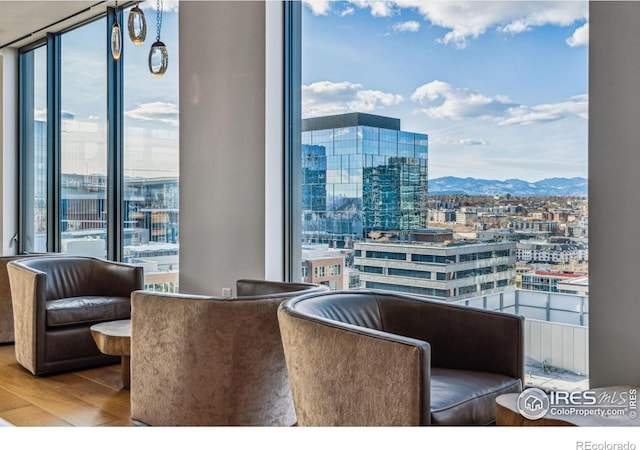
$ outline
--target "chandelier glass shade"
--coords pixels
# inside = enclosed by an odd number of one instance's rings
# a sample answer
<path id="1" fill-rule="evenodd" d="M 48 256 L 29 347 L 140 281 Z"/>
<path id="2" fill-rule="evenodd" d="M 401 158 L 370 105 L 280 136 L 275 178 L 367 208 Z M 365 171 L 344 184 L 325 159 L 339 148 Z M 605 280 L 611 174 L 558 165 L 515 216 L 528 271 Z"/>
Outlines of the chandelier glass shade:
<path id="1" fill-rule="evenodd" d="M 156 42 L 152 45 L 149 53 L 148 62 L 149 69 L 152 75 L 160 77 L 166 72 L 168 65 L 168 52 L 165 44 L 161 40 L 162 12 L 163 7 L 162 0 L 157 0 L 156 21 Z"/>
<path id="2" fill-rule="evenodd" d="M 146 20 L 143 11 L 136 5 L 135 7 L 131 8 L 128 19 L 128 33 L 131 40 L 135 45 L 141 45 L 144 43 L 146 36 Z"/>
<path id="3" fill-rule="evenodd" d="M 113 58 L 116 60 L 120 59 L 122 48 L 122 35 L 120 26 L 118 22 L 117 15 L 117 8 L 114 11 L 114 21 L 111 32 L 111 50 Z"/>
<path id="4" fill-rule="evenodd" d="M 168 63 L 168 53 L 167 49 L 165 45 L 162 41 L 156 41 L 151 47 L 148 63 L 151 74 L 158 77 L 164 75 L 167 69 Z"/>

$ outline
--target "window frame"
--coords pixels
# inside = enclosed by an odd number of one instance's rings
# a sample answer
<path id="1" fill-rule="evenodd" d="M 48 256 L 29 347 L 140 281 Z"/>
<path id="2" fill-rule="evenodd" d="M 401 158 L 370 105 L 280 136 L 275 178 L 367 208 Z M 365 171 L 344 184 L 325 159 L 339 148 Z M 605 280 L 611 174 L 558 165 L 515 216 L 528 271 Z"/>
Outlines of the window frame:
<path id="1" fill-rule="evenodd" d="M 29 188 L 27 184 L 33 181 L 29 156 L 34 150 L 29 147 L 33 139 L 27 136 L 30 127 L 24 126 L 29 120 L 33 120 L 33 102 L 34 89 L 33 50 L 46 47 L 47 81 L 47 120 L 46 127 L 47 143 L 46 150 L 47 166 L 46 173 L 47 205 L 46 252 L 60 252 L 62 243 L 61 228 L 61 203 L 62 199 L 61 178 L 61 153 L 62 111 L 61 107 L 62 85 L 62 36 L 76 29 L 106 18 L 104 31 L 106 42 L 110 43 L 112 27 L 116 16 L 116 9 L 108 6 L 105 10 L 88 19 L 57 32 L 47 34 L 46 38 L 31 43 L 18 49 L 19 134 L 18 139 L 19 156 L 18 161 L 18 233 L 17 238 L 18 254 L 34 251 L 26 245 L 30 215 L 29 206 L 33 203 L 28 200 Z M 107 44 L 105 56 L 107 63 L 107 102 L 106 106 L 107 122 L 107 176 L 106 198 L 107 212 L 106 239 L 106 259 L 122 262 L 124 255 L 124 147 L 124 61 L 125 55 L 115 61 L 111 55 L 110 46 Z M 136 2 L 127 2 L 117 9 L 118 23 L 124 23 L 124 12 L 133 6 Z"/>
<path id="2" fill-rule="evenodd" d="M 302 210 L 302 176 L 301 172 L 302 160 L 300 149 L 302 141 L 302 114 L 301 93 L 302 81 L 301 68 L 302 30 L 302 2 L 285 0 L 283 11 L 284 32 L 283 41 L 283 79 L 284 89 L 283 93 L 284 119 L 284 210 L 284 280 L 295 282 L 301 281 L 302 251 L 299 238 L 302 234 L 302 222 L 299 218 Z"/>

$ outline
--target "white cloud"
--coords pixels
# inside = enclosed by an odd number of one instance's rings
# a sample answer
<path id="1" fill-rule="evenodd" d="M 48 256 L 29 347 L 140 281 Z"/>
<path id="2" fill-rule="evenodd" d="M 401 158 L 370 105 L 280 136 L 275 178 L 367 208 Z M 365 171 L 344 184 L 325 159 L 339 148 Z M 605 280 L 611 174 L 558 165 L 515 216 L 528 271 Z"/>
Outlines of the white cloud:
<path id="1" fill-rule="evenodd" d="M 416 10 L 430 24 L 449 30 L 437 42 L 465 49 L 469 39 L 475 39 L 492 28 L 501 33 L 515 34 L 529 31 L 536 27 L 548 25 L 566 26 L 588 19 L 588 1 L 492 1 L 488 0 L 460 1 L 395 0 L 391 1 L 371 0 L 351 0 L 350 3 L 361 9 L 369 9 L 371 15 L 378 17 L 390 17 L 397 14 L 404 8 Z M 331 3 L 335 0 L 303 0 L 316 15 L 325 15 L 332 11 Z"/>
<path id="2" fill-rule="evenodd" d="M 425 106 L 422 111 L 430 117 L 438 119 L 456 119 L 479 118 L 486 119 L 502 117 L 509 109 L 519 106 L 503 96 L 490 97 L 468 89 L 457 87 L 445 82 L 436 80 L 419 87 L 411 96 L 411 100 Z"/>
<path id="3" fill-rule="evenodd" d="M 361 84 L 346 82 L 339 82 L 322 81 L 302 86 L 302 109 L 304 117 L 311 117 L 352 112 L 369 112 L 398 104 L 404 101 L 401 95 L 376 90 L 366 89 Z"/>
<path id="4" fill-rule="evenodd" d="M 355 9 L 352 7 L 347 7 L 338 14 L 342 17 L 352 15 L 355 13 Z"/>
<path id="5" fill-rule="evenodd" d="M 351 2 L 357 6 L 362 9 L 369 8 L 372 16 L 379 17 L 389 17 L 398 13 L 397 3 L 396 1 L 376 0 L 351 0 Z"/>
<path id="6" fill-rule="evenodd" d="M 416 21 L 408 21 L 404 22 L 399 22 L 393 25 L 392 27 L 393 31 L 397 33 L 406 32 L 415 32 L 419 31 L 420 27 L 420 23 Z"/>
<path id="7" fill-rule="evenodd" d="M 587 23 L 575 30 L 572 36 L 566 40 L 567 44 L 572 47 L 576 47 L 586 45 L 588 45 L 589 41 L 589 23 Z"/>
<path id="8" fill-rule="evenodd" d="M 157 121 L 169 124 L 174 126 L 178 126 L 178 109 L 176 105 L 172 103 L 162 102 L 154 102 L 150 103 L 139 104 L 135 109 L 125 112 L 125 115 L 130 118 L 147 121 Z"/>
<path id="9" fill-rule="evenodd" d="M 469 38 L 474 39 L 494 28 L 500 33 L 516 34 L 528 31 L 534 28 L 547 25 L 568 26 L 577 21 L 586 19 L 588 15 L 588 2 L 574 2 L 560 1 L 552 2 L 523 1 L 505 2 L 478 1 L 474 2 L 427 2 L 421 5 L 418 9 L 425 19 L 436 25 L 450 30 L 438 41 L 460 48 L 466 47 Z"/>
<path id="10" fill-rule="evenodd" d="M 37 121 L 46 121 L 47 119 L 47 109 L 45 108 L 43 109 L 35 109 L 34 112 L 34 120 Z"/>
<path id="11" fill-rule="evenodd" d="M 303 0 L 303 3 L 309 7 L 314 15 L 328 15 L 332 10 L 332 3 L 337 3 L 341 5 L 350 3 L 362 9 L 369 8 L 372 15 L 376 17 L 388 17 L 399 12 L 395 1 L 379 0 L 352 0 L 348 1 L 334 0 Z M 351 8 L 347 8 L 343 11 L 352 10 L 348 12 L 350 13 L 356 12 Z M 345 14 L 338 12 L 338 14 L 343 16 Z"/>
<path id="12" fill-rule="evenodd" d="M 588 97 L 586 95 L 574 97 L 566 101 L 552 104 L 545 104 L 529 107 L 521 105 L 508 111 L 508 116 L 499 122 L 502 125 L 510 125 L 514 124 L 527 125 L 536 123 L 556 121 L 571 116 L 576 116 L 584 119 L 588 119 Z"/>
<path id="13" fill-rule="evenodd" d="M 588 99 L 586 95 L 574 97 L 562 102 L 530 106 L 518 104 L 501 95 L 491 97 L 466 88 L 457 87 L 445 82 L 436 80 L 418 87 L 411 96 L 411 100 L 423 106 L 421 111 L 428 116 L 435 119 L 451 119 L 455 120 L 468 119 L 476 119 L 493 120 L 502 125 L 525 125 L 555 121 L 572 116 L 587 119 L 588 115 Z"/>
<path id="14" fill-rule="evenodd" d="M 465 139 L 454 139 L 441 137 L 437 138 L 431 140 L 432 143 L 438 144 L 453 145 L 476 146 L 486 146 L 491 145 L 489 141 L 482 139 L 473 139 L 469 138 Z"/>
<path id="15" fill-rule="evenodd" d="M 303 0 L 303 3 L 307 5 L 312 11 L 314 15 L 326 15 L 330 12 L 331 8 L 331 0 Z"/>

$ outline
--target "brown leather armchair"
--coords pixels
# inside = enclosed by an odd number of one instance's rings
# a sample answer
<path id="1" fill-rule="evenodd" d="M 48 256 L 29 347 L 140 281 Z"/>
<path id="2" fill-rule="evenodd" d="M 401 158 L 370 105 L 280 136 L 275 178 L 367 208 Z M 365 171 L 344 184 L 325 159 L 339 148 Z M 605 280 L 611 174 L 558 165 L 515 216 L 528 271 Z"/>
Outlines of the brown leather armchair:
<path id="1" fill-rule="evenodd" d="M 131 418 L 155 426 L 288 426 L 296 423 L 277 320 L 277 308 L 282 301 L 305 292 L 327 291 L 326 287 L 312 284 L 275 282 L 252 280 L 238 280 L 237 285 L 237 296 L 232 298 L 160 293 L 141 291 L 132 293 L 131 383 Z"/>
<path id="2" fill-rule="evenodd" d="M 90 326 L 96 323 L 130 318 L 130 293 L 144 286 L 142 267 L 87 257 L 71 256 L 52 257 L 36 257 L 12 261 L 7 264 L 14 316 L 16 360 L 24 367 L 35 375 L 117 362 L 120 358 L 102 354 L 98 349 L 90 333 Z"/>
<path id="3" fill-rule="evenodd" d="M 278 312 L 281 334 L 299 426 L 387 426 L 410 425 L 487 425 L 495 422 L 495 398 L 502 393 L 520 392 L 524 383 L 523 317 L 471 308 L 405 295 L 366 291 L 335 291 L 330 293 L 303 295 L 282 304 Z"/>

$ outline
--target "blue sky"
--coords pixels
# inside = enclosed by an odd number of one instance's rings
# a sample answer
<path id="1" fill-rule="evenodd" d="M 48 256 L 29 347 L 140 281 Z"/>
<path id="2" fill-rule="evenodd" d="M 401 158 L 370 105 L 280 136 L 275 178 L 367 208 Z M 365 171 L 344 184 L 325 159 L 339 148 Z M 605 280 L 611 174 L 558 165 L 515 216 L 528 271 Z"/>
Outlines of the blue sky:
<path id="1" fill-rule="evenodd" d="M 303 8 L 302 80 L 303 84 L 303 117 L 358 111 L 400 118 L 404 130 L 429 134 L 429 177 L 454 176 L 499 179 L 518 178 L 533 181 L 551 177 L 587 176 L 588 50 L 588 3 L 571 1 L 549 2 L 536 1 L 468 2 L 411 0 L 381 1 L 357 0 L 351 1 L 308 0 Z"/>

